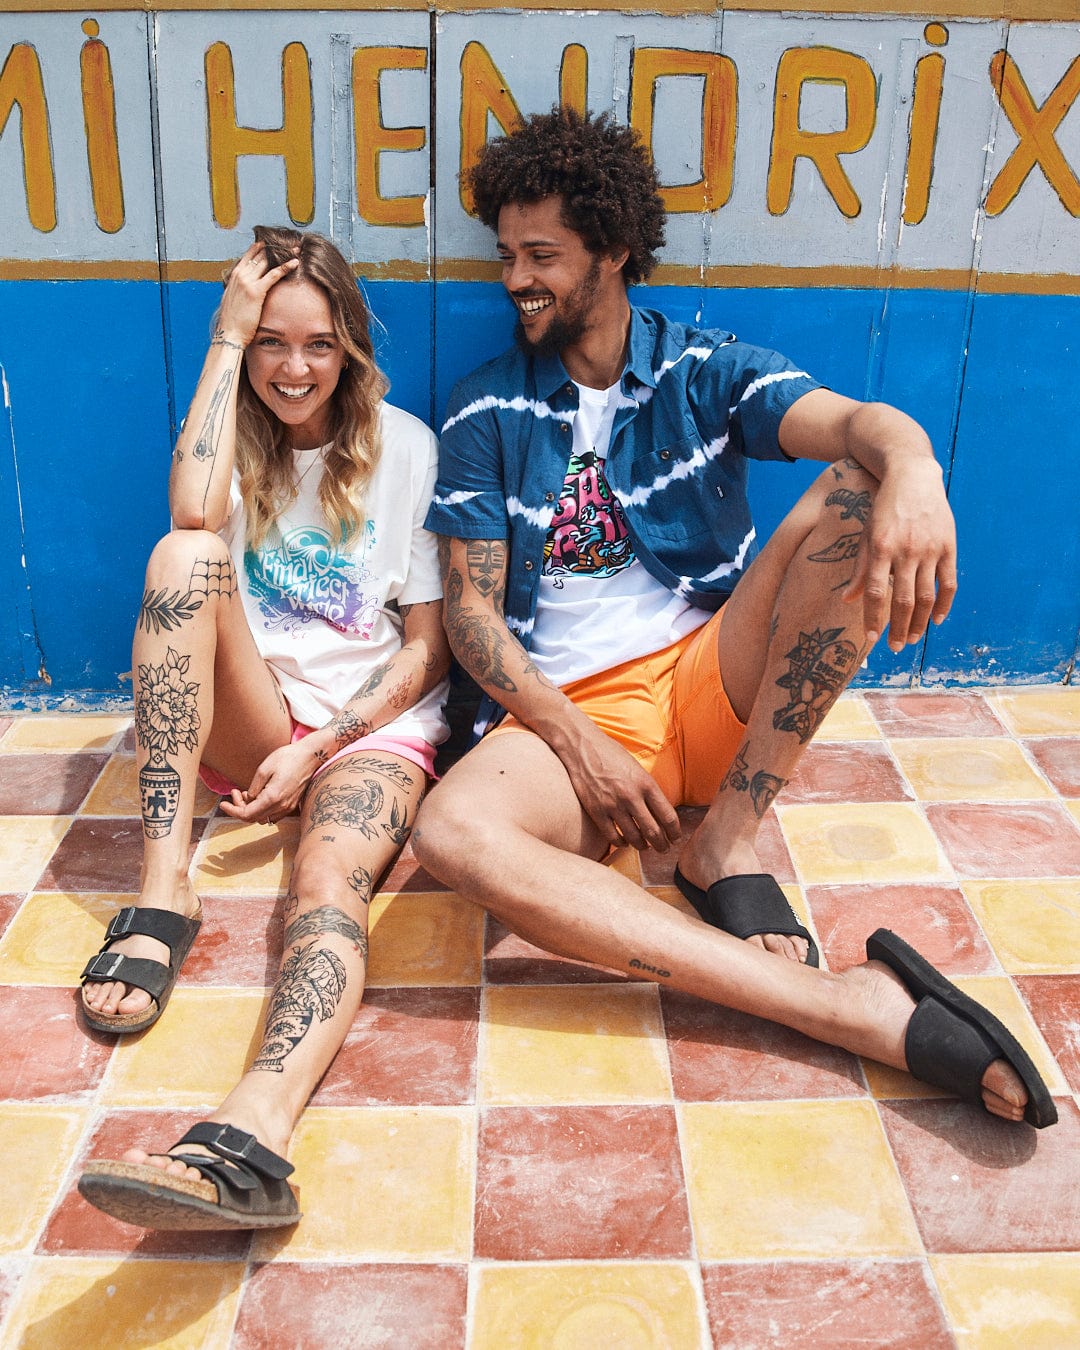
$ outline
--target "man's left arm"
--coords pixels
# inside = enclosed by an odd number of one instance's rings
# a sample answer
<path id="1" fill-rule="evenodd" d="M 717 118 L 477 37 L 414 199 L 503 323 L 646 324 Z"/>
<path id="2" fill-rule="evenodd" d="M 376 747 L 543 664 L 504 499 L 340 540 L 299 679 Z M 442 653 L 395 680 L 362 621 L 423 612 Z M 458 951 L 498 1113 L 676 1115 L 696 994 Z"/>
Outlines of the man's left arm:
<path id="1" fill-rule="evenodd" d="M 832 462 L 849 457 L 876 478 L 880 486 L 863 537 L 854 574 L 842 598 L 852 602 L 862 596 L 868 640 L 876 641 L 888 624 L 890 648 L 895 652 L 923 637 L 930 620 L 939 625 L 949 612 L 956 590 L 956 556 L 955 525 L 944 490 L 943 477 L 927 435 L 914 419 L 884 403 L 861 403 L 820 387 L 802 396 L 784 413 L 779 430 L 780 446 L 790 457 Z"/>

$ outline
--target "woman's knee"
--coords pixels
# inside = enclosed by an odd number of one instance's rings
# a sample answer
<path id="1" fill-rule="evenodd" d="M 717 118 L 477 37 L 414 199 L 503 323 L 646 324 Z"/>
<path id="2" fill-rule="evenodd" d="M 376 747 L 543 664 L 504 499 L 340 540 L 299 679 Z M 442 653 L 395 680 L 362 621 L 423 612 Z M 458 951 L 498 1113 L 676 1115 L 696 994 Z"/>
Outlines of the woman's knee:
<path id="1" fill-rule="evenodd" d="M 173 530 L 160 539 L 151 553 L 146 570 L 147 585 L 168 585 L 189 592 L 208 595 L 232 592 L 234 588 L 231 558 L 224 540 L 214 532 L 202 530 Z"/>

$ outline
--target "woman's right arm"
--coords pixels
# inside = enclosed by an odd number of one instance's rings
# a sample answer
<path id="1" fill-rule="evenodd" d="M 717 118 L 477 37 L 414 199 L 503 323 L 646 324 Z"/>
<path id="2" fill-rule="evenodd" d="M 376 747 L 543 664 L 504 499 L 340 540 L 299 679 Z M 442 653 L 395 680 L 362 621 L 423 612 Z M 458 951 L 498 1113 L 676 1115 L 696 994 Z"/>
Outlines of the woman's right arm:
<path id="1" fill-rule="evenodd" d="M 235 454 L 237 386 L 244 351 L 257 332 L 265 297 L 269 289 L 298 265 L 295 259 L 268 271 L 262 243 L 253 243 L 233 268 L 225 288 L 218 321 L 189 411 L 174 451 L 169 486 L 170 512 L 175 529 L 220 529 L 226 520 Z"/>

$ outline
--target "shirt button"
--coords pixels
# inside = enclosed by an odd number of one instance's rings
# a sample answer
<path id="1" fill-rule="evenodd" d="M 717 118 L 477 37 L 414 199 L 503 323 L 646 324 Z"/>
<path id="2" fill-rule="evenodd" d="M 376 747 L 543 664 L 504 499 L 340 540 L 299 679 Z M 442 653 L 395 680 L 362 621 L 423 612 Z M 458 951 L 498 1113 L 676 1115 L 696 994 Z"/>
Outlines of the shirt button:
<path id="1" fill-rule="evenodd" d="M 561 423 L 560 429 L 563 434 L 569 433 L 570 429 L 569 424 L 565 423 Z"/>
<path id="2" fill-rule="evenodd" d="M 532 571 L 534 565 L 531 560 L 525 560 L 524 567 L 526 571 Z"/>
<path id="3" fill-rule="evenodd" d="M 666 450 L 662 450 L 660 454 L 660 458 L 665 461 L 670 459 L 670 451 Z"/>
<path id="4" fill-rule="evenodd" d="M 544 499 L 546 502 L 550 502 L 554 500 L 554 492 L 546 492 Z"/>

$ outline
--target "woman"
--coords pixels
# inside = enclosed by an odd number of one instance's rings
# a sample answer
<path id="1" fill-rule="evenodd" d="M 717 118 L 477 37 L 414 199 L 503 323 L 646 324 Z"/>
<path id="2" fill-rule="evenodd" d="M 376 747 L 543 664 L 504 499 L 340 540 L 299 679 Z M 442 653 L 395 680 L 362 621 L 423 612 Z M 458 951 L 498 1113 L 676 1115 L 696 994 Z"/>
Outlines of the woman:
<path id="1" fill-rule="evenodd" d="M 325 238 L 283 229 L 256 228 L 256 241 L 231 269 L 194 399 L 174 454 L 169 490 L 173 529 L 151 554 L 134 642 L 135 711 L 144 829 L 144 858 L 138 900 L 110 923 L 104 947 L 83 972 L 82 1013 L 90 1026 L 119 1034 L 142 1031 L 160 1017 L 200 922 L 200 906 L 187 875 L 187 852 L 198 773 L 223 795 L 221 810 L 238 821 L 273 822 L 301 807 L 300 839 L 284 909 L 284 952 L 258 1055 L 216 1113 L 163 1155 L 132 1149 L 121 1161 L 89 1163 L 79 1189 L 91 1203 L 128 1222 L 157 1227 L 242 1228 L 287 1225 L 300 1217 L 283 1155 L 306 1100 L 338 1050 L 359 1008 L 365 977 L 368 904 L 409 833 L 446 729 L 442 711 L 448 662 L 434 537 L 422 529 L 436 470 L 436 440 L 420 421 L 381 401 L 387 383 L 375 365 L 365 308 L 347 262 Z"/>

